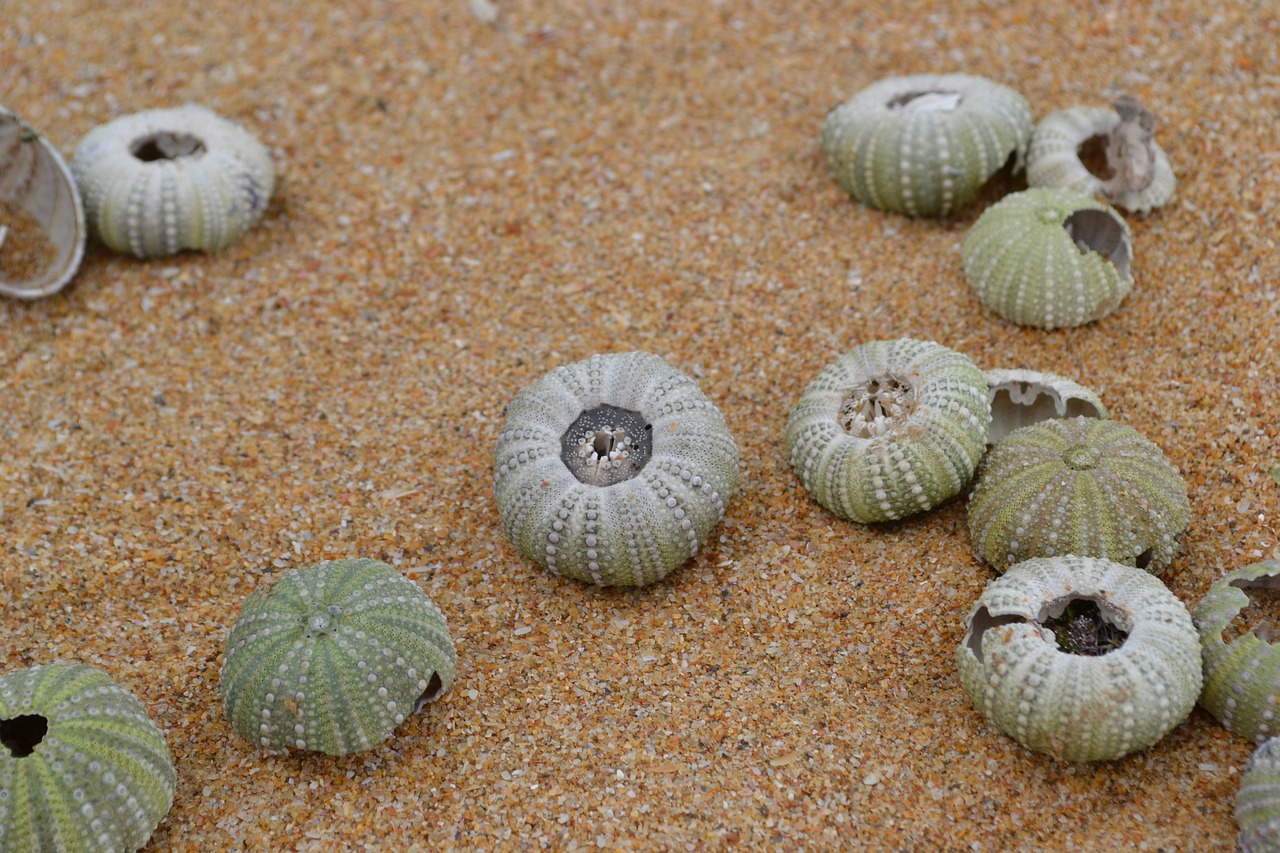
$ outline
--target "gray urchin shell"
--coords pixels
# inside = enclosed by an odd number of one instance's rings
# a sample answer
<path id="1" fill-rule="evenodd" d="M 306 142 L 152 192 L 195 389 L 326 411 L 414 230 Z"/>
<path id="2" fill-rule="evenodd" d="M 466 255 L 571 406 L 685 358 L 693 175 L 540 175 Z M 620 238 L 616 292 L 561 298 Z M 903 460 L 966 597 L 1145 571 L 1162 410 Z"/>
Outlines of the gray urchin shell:
<path id="1" fill-rule="evenodd" d="M 1171 563 L 1191 516 L 1186 484 L 1160 449 L 1129 426 L 1107 419 L 1079 417 L 1047 420 L 1015 431 L 990 450 L 978 471 L 967 510 L 972 543 L 981 556 L 999 572 L 1027 558 L 1070 554 L 1105 558 L 1157 574 Z"/>
<path id="2" fill-rule="evenodd" d="M 368 558 L 324 562 L 284 574 L 268 589 L 260 589 L 248 598 L 228 637 L 221 675 L 221 690 L 226 717 L 236 731 L 250 743 L 275 750 L 298 749 L 342 755 L 373 748 L 387 739 L 404 718 L 449 690 L 456 676 L 456 654 L 443 614 L 417 586 L 388 565 Z"/>
<path id="3" fill-rule="evenodd" d="M 1106 418 L 1106 410 L 1097 394 L 1088 388 L 1057 374 L 1021 369 L 994 369 L 985 371 L 992 411 L 992 422 L 988 432 L 987 443 L 993 445 L 1015 430 L 1050 418 L 1092 417 Z"/>
<path id="4" fill-rule="evenodd" d="M 981 77 L 961 74 L 927 74 L 879 80 L 827 114 L 820 143 L 837 183 L 859 201 L 872 207 L 917 216 L 944 216 L 972 201 L 982 185 L 1014 156 L 1016 171 L 1022 168 L 1032 130 L 1032 114 L 1027 100 L 1014 90 Z"/>
<path id="5" fill-rule="evenodd" d="M 721 414 L 693 380 L 657 356 L 642 352 L 597 355 L 556 369 L 520 392 L 507 407 L 505 420 L 495 448 L 495 495 L 503 530 L 520 553 L 553 572 L 602 586 L 641 586 L 657 581 L 691 558 L 721 520 L 739 478 L 739 451 Z"/>
<path id="6" fill-rule="evenodd" d="M 134 851 L 143 846 L 172 806 L 177 776 L 164 738 L 139 701 L 102 671 L 79 663 L 38 666 L 0 676 L 0 835 L 0 849 L 8 851 Z"/>
<path id="7" fill-rule="evenodd" d="M 1240 853 L 1277 853 L 1280 849 L 1280 738 L 1270 737 L 1254 750 L 1244 770 L 1235 802 L 1234 814 L 1239 830 L 1237 841 Z"/>
<path id="8" fill-rule="evenodd" d="M 1117 308 L 1132 287 L 1130 231 L 1126 223 L 1113 209 L 1087 195 L 1069 190 L 1038 188 L 1011 194 L 984 212 L 968 233 L 962 247 L 964 275 L 982 302 L 1002 317 L 1014 323 L 1048 329 L 1078 326 L 1099 319 Z"/>
<path id="9" fill-rule="evenodd" d="M 1194 626 L 1184 606 L 1158 579 L 1140 570 L 1098 558 L 1064 556 L 1029 560 L 1018 564 L 988 586 L 970 613 L 967 632 L 956 653 L 960 680 L 978 710 L 1002 731 L 1029 748 L 1068 761 L 1111 760 L 1152 745 L 1191 713 L 1201 686 L 1201 669 Z M 1075 623 L 1053 624 L 1079 603 L 1093 607 L 1095 626 L 1118 637 L 1106 647 L 1080 652 L 1070 650 Z"/>
<path id="10" fill-rule="evenodd" d="M 90 130 L 79 143 L 72 159 L 72 170 L 83 197 L 91 234 L 114 251 L 146 258 L 168 255 L 187 249 L 214 252 L 229 246 L 262 217 L 274 187 L 274 169 L 267 149 L 243 128 L 198 105 L 190 104 L 178 108 L 145 111 L 119 118 Z"/>
<path id="11" fill-rule="evenodd" d="M 1268 625 L 1255 626 L 1225 640 L 1223 631 L 1251 605 L 1248 590 L 1280 590 L 1280 561 L 1266 560 L 1231 572 L 1214 582 L 1195 609 L 1194 615 L 1202 646 L 1206 685 L 1199 703 L 1222 723 L 1225 728 L 1253 741 L 1260 742 L 1280 732 L 1280 645 L 1271 645 L 1276 637 Z"/>
<path id="12" fill-rule="evenodd" d="M 931 508 L 959 493 L 970 479 L 985 449 L 986 433 L 991 419 L 987 384 L 980 370 L 965 356 L 936 343 L 905 339 L 864 343 L 830 364 L 811 382 L 791 412 L 785 436 L 792 465 L 804 485 L 822 506 L 844 519 L 867 523 L 899 519 Z"/>

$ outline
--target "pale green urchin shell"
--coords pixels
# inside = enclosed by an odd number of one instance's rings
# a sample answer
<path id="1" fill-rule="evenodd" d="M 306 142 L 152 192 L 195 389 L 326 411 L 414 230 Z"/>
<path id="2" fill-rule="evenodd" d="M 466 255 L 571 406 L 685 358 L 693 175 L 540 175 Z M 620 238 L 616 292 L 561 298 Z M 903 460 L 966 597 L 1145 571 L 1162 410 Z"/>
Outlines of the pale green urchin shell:
<path id="1" fill-rule="evenodd" d="M 495 450 L 495 496 L 503 530 L 520 553 L 553 572 L 602 586 L 641 586 L 659 580 L 693 556 L 721 519 L 739 478 L 739 451 L 721 414 L 693 380 L 657 356 L 640 351 L 596 356 L 557 368 L 520 392 L 507 407 Z"/>
<path id="2" fill-rule="evenodd" d="M 1053 112 L 1042 119 L 1033 133 L 1027 165 L 1027 183 L 1033 187 L 1057 187 L 1099 196 L 1126 210 L 1145 213 L 1172 200 L 1177 181 L 1166 154 L 1153 140 L 1155 118 L 1130 98 L 1121 98 L 1114 107 L 1080 107 Z M 1081 148 L 1094 137 L 1103 139 L 1110 177 L 1103 179 L 1090 172 L 1081 158 Z"/>
<path id="3" fill-rule="evenodd" d="M 1114 759 L 1152 745 L 1191 713 L 1201 686 L 1201 667 L 1194 626 L 1184 606 L 1157 578 L 1140 570 L 1099 558 L 1064 556 L 1023 561 L 988 586 L 971 611 L 966 634 L 956 653 L 960 680 L 978 710 L 1002 731 L 1029 748 L 1070 762 Z"/>
<path id="4" fill-rule="evenodd" d="M 230 245 L 262 217 L 274 187 L 274 169 L 267 149 L 243 128 L 198 105 L 190 104 L 177 108 L 145 111 L 119 118 L 90 130 L 80 141 L 72 159 L 72 170 L 81 191 L 91 234 L 113 250 L 146 258 L 172 254 L 186 249 L 216 252 Z"/>
<path id="5" fill-rule="evenodd" d="M 1057 374 L 1021 369 L 993 369 L 985 372 L 992 412 L 992 421 L 987 438 L 988 445 L 995 445 L 1014 430 L 1051 418 L 1091 417 L 1106 418 L 1106 410 L 1097 394 L 1090 389 Z"/>
<path id="6" fill-rule="evenodd" d="M 1080 417 L 1048 420 L 1014 431 L 991 449 L 980 466 L 969 501 L 968 520 L 973 547 L 999 572 L 1027 558 L 1070 554 L 1105 558 L 1157 574 L 1170 564 L 1178 549 L 1180 536 L 1189 526 L 1190 508 L 1186 483 L 1158 447 L 1130 427 L 1109 419 Z"/>
<path id="7" fill-rule="evenodd" d="M 1039 188 L 1011 194 L 984 212 L 971 229 L 962 246 L 964 275 L 982 302 L 1005 319 L 1018 324 L 1048 329 L 1078 326 L 1101 318 L 1116 308 L 1132 288 L 1130 231 L 1122 217 L 1109 207 L 1087 195 L 1069 190 Z"/>
<path id="8" fill-rule="evenodd" d="M 1250 605 L 1249 590 L 1255 590 L 1264 595 L 1280 588 L 1280 561 L 1265 560 L 1231 572 L 1213 583 L 1193 612 L 1202 645 L 1206 684 L 1199 703 L 1222 723 L 1225 728 L 1253 741 L 1260 742 L 1280 732 L 1280 646 L 1271 642 L 1280 639 L 1265 622 L 1247 628 L 1249 614 L 1241 615 Z M 1224 640 L 1224 631 L 1239 617 L 1241 632 Z"/>
<path id="9" fill-rule="evenodd" d="M 371 749 L 387 739 L 404 718 L 447 691 L 456 677 L 456 653 L 443 614 L 415 584 L 390 566 L 368 558 L 324 562 L 284 574 L 267 589 L 260 589 L 248 598 L 228 637 L 221 675 L 221 691 L 227 720 L 250 743 L 275 750 L 298 749 L 341 755 Z"/>
<path id="10" fill-rule="evenodd" d="M 1240 853 L 1280 853 L 1280 738 L 1271 737 L 1258 746 L 1251 756 L 1242 775 L 1236 799 L 1234 812 L 1239 831 L 1237 841 Z"/>
<path id="11" fill-rule="evenodd" d="M 961 74 L 926 74 L 883 79 L 860 91 L 851 100 L 829 112 L 822 131 L 821 146 L 837 183 L 862 203 L 885 210 L 919 216 L 944 216 L 974 200 L 980 187 L 1013 157 L 1015 170 L 1021 170 L 1033 128 L 1030 105 L 1019 92 L 981 77 Z"/>
<path id="12" fill-rule="evenodd" d="M 177 777 L 165 739 L 140 702 L 102 671 L 86 665 L 64 663 L 38 666 L 0 676 L 0 839 L 0 850 L 29 853 L 134 851 L 143 846 L 172 806 Z"/>
<path id="13" fill-rule="evenodd" d="M 985 449 L 986 433 L 991 419 L 987 384 L 980 370 L 965 356 L 936 343 L 905 339 L 864 343 L 830 364 L 811 382 L 791 412 L 785 435 L 792 465 L 805 486 L 822 506 L 844 519 L 867 523 L 899 519 L 931 508 L 959 493 L 970 479 Z"/>

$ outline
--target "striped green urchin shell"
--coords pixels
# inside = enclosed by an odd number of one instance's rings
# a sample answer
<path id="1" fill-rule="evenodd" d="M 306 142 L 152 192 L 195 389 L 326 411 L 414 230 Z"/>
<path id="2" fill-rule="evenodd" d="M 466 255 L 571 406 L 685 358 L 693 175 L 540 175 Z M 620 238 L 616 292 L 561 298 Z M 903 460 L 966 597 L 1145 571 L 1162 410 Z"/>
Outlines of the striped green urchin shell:
<path id="1" fill-rule="evenodd" d="M 1245 611 L 1250 605 L 1250 591 L 1264 595 L 1280 588 L 1280 561 L 1267 560 L 1230 572 L 1212 584 L 1195 609 L 1194 615 L 1202 646 L 1206 685 L 1199 702 L 1229 730 L 1253 741 L 1260 742 L 1280 732 L 1280 646 L 1271 643 L 1279 638 L 1265 621 L 1225 638 L 1224 633 L 1237 617 L 1242 629 L 1252 621 Z"/>
<path id="2" fill-rule="evenodd" d="M 1280 738 L 1271 737 L 1256 748 L 1245 768 L 1235 802 L 1235 817 L 1239 830 L 1237 841 L 1240 853 L 1277 853 L 1280 849 Z"/>
<path id="3" fill-rule="evenodd" d="M 216 252 L 230 245 L 262 217 L 274 187 L 274 168 L 267 149 L 243 128 L 196 104 L 170 109 L 150 110 L 119 118 L 90 130 L 78 144 L 70 166 L 81 192 L 91 235 L 113 250 L 145 258 L 169 255 L 187 249 Z"/>
<path id="4" fill-rule="evenodd" d="M 988 432 L 987 443 L 992 446 L 1017 429 L 1052 418 L 1089 417 L 1106 418 L 1106 410 L 1096 393 L 1070 379 L 1051 373 L 1020 369 L 994 369 L 985 372 L 992 412 L 992 422 Z"/>
<path id="5" fill-rule="evenodd" d="M 1115 210 L 1089 196 L 1070 190 L 1038 188 L 1011 194 L 984 212 L 968 233 L 962 247 L 964 275 L 982 302 L 1002 317 L 1014 323 L 1048 329 L 1077 326 L 1100 319 L 1117 307 L 1132 288 L 1130 230 Z"/>
<path id="6" fill-rule="evenodd" d="M 1031 110 L 1025 98 L 1014 90 L 981 77 L 959 74 L 927 74 L 879 80 L 827 114 L 820 143 L 837 183 L 860 202 L 876 208 L 917 216 L 944 216 L 972 201 L 982 185 L 1013 157 L 1016 171 L 1022 168 L 1033 126 Z"/>
<path id="7" fill-rule="evenodd" d="M 0 850 L 25 852 L 134 851 L 142 847 L 173 804 L 177 776 L 164 738 L 139 701 L 102 671 L 79 663 L 38 666 L 0 676 L 0 841 Z"/>
<path id="8" fill-rule="evenodd" d="M 388 565 L 369 559 L 350 559 L 324 562 L 284 574 L 268 588 L 260 589 L 248 598 L 228 638 L 220 682 L 226 717 L 236 731 L 250 743 L 275 750 L 298 749 L 341 755 L 371 749 L 387 739 L 405 717 L 450 689 L 456 674 L 456 654 L 443 614 L 417 586 Z"/>
<path id="9" fill-rule="evenodd" d="M 1157 574 L 1172 562 L 1191 517 L 1186 484 L 1161 450 L 1131 427 L 1106 419 L 1079 417 L 1047 420 L 1015 431 L 990 450 L 978 471 L 968 508 L 968 520 L 973 547 L 999 572 L 1027 558 L 1070 554 L 1103 557 Z"/>
<path id="10" fill-rule="evenodd" d="M 956 652 L 960 681 L 979 711 L 1002 731 L 1029 748 L 1068 761 L 1112 760 L 1152 745 L 1190 714 L 1202 684 L 1195 629 L 1184 606 L 1157 578 L 1141 570 L 1099 558 L 1064 556 L 1023 561 L 989 585 L 970 612 L 967 634 Z"/>
<path id="11" fill-rule="evenodd" d="M 931 508 L 962 491 L 985 451 L 986 433 L 991 419 L 987 384 L 981 371 L 965 356 L 936 343 L 905 339 L 864 343 L 830 364 L 811 382 L 791 412 L 785 435 L 792 465 L 805 486 L 822 506 L 844 519 L 867 523 L 899 519 Z"/>
<path id="12" fill-rule="evenodd" d="M 657 356 L 640 351 L 596 356 L 557 368 L 520 392 L 507 407 L 495 450 L 495 495 L 503 530 L 521 554 L 553 572 L 602 586 L 641 586 L 659 580 L 692 557 L 718 524 L 734 491 L 739 473 L 739 451 L 721 414 L 693 380 Z"/>

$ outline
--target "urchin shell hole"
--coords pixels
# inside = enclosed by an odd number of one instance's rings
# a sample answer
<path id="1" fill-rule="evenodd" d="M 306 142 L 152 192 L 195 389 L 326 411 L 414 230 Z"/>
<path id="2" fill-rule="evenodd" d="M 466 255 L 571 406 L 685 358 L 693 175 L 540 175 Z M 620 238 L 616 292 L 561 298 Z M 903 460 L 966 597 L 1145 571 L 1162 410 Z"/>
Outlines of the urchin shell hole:
<path id="1" fill-rule="evenodd" d="M 1108 161 L 1106 154 L 1107 145 L 1110 137 L 1106 134 L 1097 134 L 1086 139 L 1077 147 L 1077 154 L 1081 163 L 1089 173 L 1103 181 L 1111 179 L 1114 175 L 1114 171 Z"/>
<path id="2" fill-rule="evenodd" d="M 1009 418 L 1016 412 L 1020 423 L 1029 424 L 1053 418 L 1098 417 L 1097 407 L 1088 401 L 1080 398 L 1068 398 L 1064 405 L 1061 397 L 1045 386 L 1030 382 L 1016 382 L 1013 387 L 997 389 L 991 400 L 993 420 Z M 1019 402 L 1029 399 L 1031 403 Z"/>
<path id="3" fill-rule="evenodd" d="M 206 152 L 206 146 L 200 138 L 188 133 L 168 131 L 161 131 L 137 139 L 130 146 L 130 153 L 139 160 L 146 162 L 177 159 L 181 157 L 197 156 Z"/>
<path id="4" fill-rule="evenodd" d="M 988 630 L 1005 625 L 1023 623 L 1028 621 L 1023 616 L 1015 614 L 1009 614 L 997 616 L 992 614 L 987 607 L 982 607 L 970 618 L 968 648 L 980 665 L 984 662 L 982 647 L 982 641 L 985 634 Z"/>
<path id="5" fill-rule="evenodd" d="M 1122 276 L 1127 277 L 1130 271 L 1131 254 L 1129 242 L 1125 234 L 1123 225 L 1114 214 L 1101 210 L 1085 209 L 1076 211 L 1063 220 L 1063 227 L 1083 254 L 1095 252 L 1114 265 Z"/>
<path id="6" fill-rule="evenodd" d="M 1113 607 L 1095 597 L 1070 595 L 1045 605 L 1040 612 L 1038 622 L 1053 633 L 1060 650 L 1069 654 L 1088 656 L 1102 656 L 1118 649 L 1125 643 L 1132 626 Z"/>
<path id="7" fill-rule="evenodd" d="M 433 702 L 441 696 L 443 692 L 443 683 L 438 673 L 433 672 L 427 687 L 419 696 L 415 701 L 413 710 L 414 714 L 427 704 Z"/>
<path id="8" fill-rule="evenodd" d="M 901 110 L 911 112 L 940 111 L 947 112 L 958 109 L 963 99 L 962 93 L 951 91 L 912 91 L 900 94 L 891 99 L 886 105 L 891 110 Z"/>
<path id="9" fill-rule="evenodd" d="M 870 439 L 884 434 L 913 413 L 917 405 L 916 396 L 912 386 L 890 375 L 884 375 L 869 380 L 846 391 L 837 416 L 838 423 L 850 435 L 866 439 Z"/>
<path id="10" fill-rule="evenodd" d="M 6 719 L 0 719 L 0 741 L 16 759 L 30 755 L 38 744 L 42 742 L 48 730 L 48 720 L 42 715 L 28 714 Z"/>
<path id="11" fill-rule="evenodd" d="M 561 459 L 569 470 L 579 481 L 590 485 L 607 486 L 630 479 L 640 472 L 652 456 L 652 426 L 640 413 L 607 404 L 601 404 L 580 414 L 561 437 Z"/>
<path id="12" fill-rule="evenodd" d="M 1268 643 L 1280 642 L 1280 575 L 1265 575 L 1252 580 L 1242 578 L 1231 581 L 1229 585 L 1242 590 L 1248 598 L 1248 602 L 1231 620 L 1222 633 L 1223 642 L 1230 642 L 1251 631 L 1261 640 Z"/>

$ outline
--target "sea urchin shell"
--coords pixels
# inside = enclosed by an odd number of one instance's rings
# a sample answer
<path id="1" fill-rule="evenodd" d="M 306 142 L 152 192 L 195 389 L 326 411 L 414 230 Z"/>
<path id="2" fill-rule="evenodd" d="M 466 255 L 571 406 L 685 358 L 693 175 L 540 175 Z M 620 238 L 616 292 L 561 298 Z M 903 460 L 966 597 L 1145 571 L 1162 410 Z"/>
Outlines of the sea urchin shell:
<path id="1" fill-rule="evenodd" d="M 980 370 L 965 356 L 936 343 L 905 339 L 864 343 L 830 364 L 811 382 L 791 412 L 786 433 L 791 462 L 802 482 L 822 506 L 844 519 L 868 523 L 902 518 L 931 508 L 962 491 L 983 454 L 990 415 L 987 384 Z"/>
<path id="2" fill-rule="evenodd" d="M 495 448 L 495 492 L 502 528 L 520 553 L 554 572 L 603 586 L 642 586 L 662 578 L 692 556 L 719 522 L 738 481 L 739 451 L 719 411 L 691 379 L 660 358 L 641 351 L 597 356 L 557 368 L 518 394 L 507 407 L 505 421 Z"/>
<path id="3" fill-rule="evenodd" d="M 54 664 L 17 671 L 0 677 L 0 827 L 0 849 L 7 851 L 133 851 L 143 846 L 172 804 L 176 785 L 176 773 L 164 737 L 137 700 L 101 670 L 78 664 Z"/>
<path id="4" fill-rule="evenodd" d="M 274 188 L 274 169 L 266 148 L 244 129 L 201 106 L 190 104 L 178 108 L 146 111 L 116 119 L 92 130 L 78 143 L 71 166 L 83 197 L 91 234 L 113 250 L 143 258 L 167 255 L 186 249 L 216 252 L 230 245 L 261 218 Z"/>
<path id="5" fill-rule="evenodd" d="M 1155 743 L 1190 713 L 1201 685 L 1201 668 L 1191 619 L 1182 603 L 1155 576 L 1105 559 L 1065 556 L 1024 561 L 990 584 L 970 612 L 967 632 L 956 653 L 960 680 L 978 710 L 1004 732 L 1031 749 L 1068 761 L 1112 760 Z"/>
<path id="6" fill-rule="evenodd" d="M 386 739 L 405 717 L 440 696 L 454 683 L 457 656 L 444 618 L 428 597 L 412 582 L 388 565 L 367 558 L 323 562 L 282 575 L 269 589 L 260 589 L 248 598 L 229 636 L 220 678 L 225 714 L 235 730 L 250 743 L 277 750 L 304 749 L 339 755 L 371 749 Z"/>
<path id="7" fill-rule="evenodd" d="M 881 209 L 919 216 L 944 216 L 970 202 L 983 184 L 1013 156 L 1016 170 L 1021 170 L 1032 130 L 1032 115 L 1027 99 L 1012 89 L 981 77 L 959 74 L 926 74 L 885 79 L 874 83 L 828 114 L 822 133 L 821 145 L 837 183 L 860 202 Z"/>
<path id="8" fill-rule="evenodd" d="M 1256 748 L 1245 768 L 1235 802 L 1235 818 L 1239 828 L 1238 843 L 1240 853 L 1277 853 L 1280 849 L 1280 738 L 1271 737 Z"/>
<path id="9" fill-rule="evenodd" d="M 1051 418 L 1089 417 L 1106 418 L 1105 408 L 1096 393 L 1072 380 L 1050 373 L 1019 369 L 993 369 L 985 372 L 992 411 L 992 422 L 988 432 L 987 443 L 994 446 L 1014 430 Z"/>
<path id="10" fill-rule="evenodd" d="M 1108 419 L 1079 417 L 1043 421 L 1013 432 L 990 450 L 980 467 L 969 502 L 968 517 L 972 542 L 982 557 L 1000 572 L 1019 560 L 1063 554 L 1103 557 L 1158 574 L 1172 561 L 1191 516 L 1186 484 L 1159 448 L 1128 426 Z"/>

